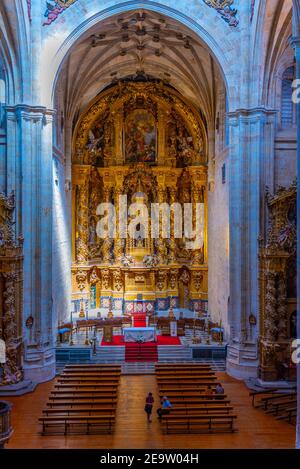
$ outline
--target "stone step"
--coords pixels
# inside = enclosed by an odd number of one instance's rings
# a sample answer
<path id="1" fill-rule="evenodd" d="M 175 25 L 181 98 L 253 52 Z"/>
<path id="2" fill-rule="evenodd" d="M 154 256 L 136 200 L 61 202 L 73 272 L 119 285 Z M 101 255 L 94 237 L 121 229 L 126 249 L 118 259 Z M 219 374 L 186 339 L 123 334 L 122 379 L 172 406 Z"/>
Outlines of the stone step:
<path id="1" fill-rule="evenodd" d="M 126 375 L 130 375 L 135 374 L 133 375 L 146 374 L 155 374 L 155 363 L 153 362 L 127 362 L 122 364 L 122 374 Z"/>
<path id="2" fill-rule="evenodd" d="M 16 396 L 20 396 L 34 391 L 37 385 L 37 384 L 30 380 L 24 380 L 16 384 L 4 386 L 0 386 L 0 397 L 11 396 L 11 397 Z"/>

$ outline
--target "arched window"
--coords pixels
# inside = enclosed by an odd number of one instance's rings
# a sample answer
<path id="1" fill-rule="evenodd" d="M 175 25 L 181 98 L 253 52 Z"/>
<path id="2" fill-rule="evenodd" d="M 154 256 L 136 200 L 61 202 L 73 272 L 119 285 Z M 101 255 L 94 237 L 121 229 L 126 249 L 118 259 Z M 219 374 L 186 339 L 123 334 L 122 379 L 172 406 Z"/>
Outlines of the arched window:
<path id="1" fill-rule="evenodd" d="M 292 99 L 292 95 L 293 91 L 292 84 L 294 77 L 295 71 L 294 66 L 290 66 L 292 67 L 287 68 L 283 74 L 282 79 L 281 105 L 281 124 L 283 128 L 291 127 L 295 122 L 294 109 L 294 105 Z"/>

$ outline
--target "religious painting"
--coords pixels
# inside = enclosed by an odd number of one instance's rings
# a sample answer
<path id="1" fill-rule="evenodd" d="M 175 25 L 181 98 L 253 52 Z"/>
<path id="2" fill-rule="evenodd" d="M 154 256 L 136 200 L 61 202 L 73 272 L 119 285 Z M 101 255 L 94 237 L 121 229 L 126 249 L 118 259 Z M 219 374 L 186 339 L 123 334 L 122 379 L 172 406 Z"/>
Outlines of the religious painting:
<path id="1" fill-rule="evenodd" d="M 157 145 L 156 124 L 154 116 L 148 111 L 139 109 L 132 112 L 127 118 L 125 124 L 125 163 L 128 164 L 132 163 L 143 162 L 152 164 L 156 162 Z"/>

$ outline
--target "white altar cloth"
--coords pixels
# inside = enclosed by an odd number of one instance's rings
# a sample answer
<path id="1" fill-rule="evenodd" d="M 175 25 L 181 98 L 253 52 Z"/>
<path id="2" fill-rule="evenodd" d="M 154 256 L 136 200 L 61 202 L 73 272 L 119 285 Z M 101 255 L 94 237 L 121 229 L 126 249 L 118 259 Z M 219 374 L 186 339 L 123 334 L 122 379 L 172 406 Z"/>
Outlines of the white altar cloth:
<path id="1" fill-rule="evenodd" d="M 124 328 L 123 331 L 124 341 L 127 342 L 136 342 L 140 340 L 138 339 L 143 339 L 143 341 L 147 342 L 151 342 L 156 341 L 156 328 L 154 327 L 131 327 L 129 328 Z"/>

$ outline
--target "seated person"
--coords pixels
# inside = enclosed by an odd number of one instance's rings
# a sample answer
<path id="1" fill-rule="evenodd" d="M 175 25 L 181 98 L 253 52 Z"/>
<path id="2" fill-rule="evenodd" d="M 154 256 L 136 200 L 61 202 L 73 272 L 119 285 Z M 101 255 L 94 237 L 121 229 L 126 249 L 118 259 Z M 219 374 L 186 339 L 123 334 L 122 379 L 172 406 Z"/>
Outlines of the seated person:
<path id="1" fill-rule="evenodd" d="M 224 392 L 225 392 L 223 387 L 221 383 L 218 383 L 216 386 L 215 393 L 218 394 L 224 394 Z"/>
<path id="2" fill-rule="evenodd" d="M 211 386 L 209 385 L 207 388 L 206 394 L 208 395 L 212 395 L 213 394 L 213 390 Z"/>
<path id="3" fill-rule="evenodd" d="M 162 399 L 161 403 L 161 407 L 157 409 L 157 413 L 160 420 L 163 414 L 164 415 L 169 414 L 172 407 L 171 403 L 170 402 L 166 396 L 165 395 Z"/>

